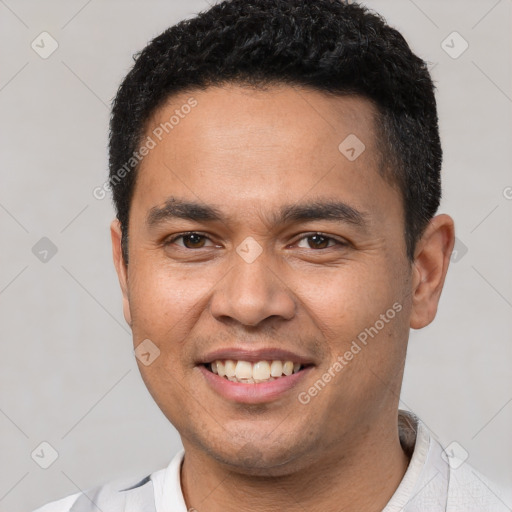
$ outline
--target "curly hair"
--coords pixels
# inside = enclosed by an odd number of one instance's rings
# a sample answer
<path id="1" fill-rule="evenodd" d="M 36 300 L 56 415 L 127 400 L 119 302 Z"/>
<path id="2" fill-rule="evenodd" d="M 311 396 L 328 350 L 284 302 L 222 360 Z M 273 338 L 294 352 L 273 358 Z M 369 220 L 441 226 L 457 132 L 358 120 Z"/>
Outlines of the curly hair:
<path id="1" fill-rule="evenodd" d="M 120 180 L 117 173 L 130 159 L 144 138 L 146 124 L 158 108 L 174 94 L 237 82 L 257 89 L 274 84 L 299 86 L 334 95 L 358 95 L 371 101 L 377 108 L 377 142 L 381 159 L 379 173 L 400 190 L 405 213 L 404 232 L 408 259 L 413 262 L 415 247 L 425 228 L 438 209 L 441 197 L 440 173 L 442 157 L 434 88 L 426 63 L 412 52 L 402 35 L 377 14 L 360 5 L 339 0 L 225 0 L 200 13 L 169 28 L 155 38 L 140 52 L 134 56 L 135 63 L 121 84 L 113 103 L 110 130 L 109 152 L 110 184 L 117 216 L 121 224 L 124 260 L 128 263 L 127 244 L 129 212 L 137 175 L 137 165 Z"/>

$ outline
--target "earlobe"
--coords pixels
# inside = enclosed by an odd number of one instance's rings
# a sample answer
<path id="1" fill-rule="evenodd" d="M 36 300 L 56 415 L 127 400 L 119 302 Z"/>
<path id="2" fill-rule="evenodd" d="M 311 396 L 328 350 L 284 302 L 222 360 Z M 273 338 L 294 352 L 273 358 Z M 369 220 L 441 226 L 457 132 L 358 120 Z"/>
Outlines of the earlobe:
<path id="1" fill-rule="evenodd" d="M 112 249 L 113 259 L 120 285 L 123 297 L 123 311 L 126 322 L 131 326 L 132 324 L 131 313 L 129 304 L 127 266 L 124 260 L 122 248 L 122 232 L 120 223 L 118 219 L 114 219 L 111 224 L 110 232 L 111 230 Z"/>
<path id="2" fill-rule="evenodd" d="M 411 328 L 419 329 L 431 323 L 435 317 L 439 300 L 444 284 L 455 240 L 453 219 L 445 214 L 441 214 L 431 220 L 417 246 L 413 268 L 412 291 L 412 307 L 410 323 Z"/>

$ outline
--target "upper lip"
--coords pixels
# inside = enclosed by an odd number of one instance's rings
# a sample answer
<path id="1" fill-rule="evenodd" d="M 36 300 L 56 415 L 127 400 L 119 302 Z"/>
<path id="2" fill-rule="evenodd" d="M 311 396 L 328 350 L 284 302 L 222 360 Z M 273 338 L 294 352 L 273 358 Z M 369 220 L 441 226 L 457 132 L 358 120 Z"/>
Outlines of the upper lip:
<path id="1" fill-rule="evenodd" d="M 221 348 L 210 352 L 199 359 L 198 364 L 207 364 L 217 360 L 229 360 L 246 361 L 254 363 L 261 361 L 271 361 L 275 360 L 286 361 L 290 361 L 304 365 L 314 364 L 311 358 L 286 350 L 275 348 L 247 349 L 226 348 Z"/>

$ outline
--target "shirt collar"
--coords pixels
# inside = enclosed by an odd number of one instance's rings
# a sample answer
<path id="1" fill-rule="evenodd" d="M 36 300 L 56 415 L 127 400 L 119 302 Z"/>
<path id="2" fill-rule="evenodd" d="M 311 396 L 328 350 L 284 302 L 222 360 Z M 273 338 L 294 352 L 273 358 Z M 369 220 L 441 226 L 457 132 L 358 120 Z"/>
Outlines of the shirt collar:
<path id="1" fill-rule="evenodd" d="M 416 490 L 421 487 L 423 480 L 429 482 L 429 477 L 427 465 L 427 461 L 432 444 L 432 439 L 427 428 L 416 415 L 409 411 L 398 410 L 398 423 L 400 442 L 405 452 L 410 458 L 410 463 L 402 480 L 383 512 L 391 512 L 406 511 L 405 507 L 415 495 Z M 181 487 L 180 475 L 184 454 L 183 448 L 173 458 L 167 468 L 160 470 L 153 479 L 155 487 L 156 508 L 157 512 L 188 512 L 184 499 Z"/>

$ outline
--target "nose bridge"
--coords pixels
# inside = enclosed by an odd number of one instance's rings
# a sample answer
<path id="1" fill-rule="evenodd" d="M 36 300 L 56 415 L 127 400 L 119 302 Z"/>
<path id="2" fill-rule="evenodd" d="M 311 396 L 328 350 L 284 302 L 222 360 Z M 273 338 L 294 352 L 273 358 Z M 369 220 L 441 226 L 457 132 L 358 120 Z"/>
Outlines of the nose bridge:
<path id="1" fill-rule="evenodd" d="M 257 251 L 255 245 L 250 241 L 244 241 L 233 254 L 230 270 L 221 281 L 214 292 L 211 304 L 212 315 L 218 318 L 229 317 L 245 325 L 257 325 L 268 317 L 275 316 L 288 320 L 293 317 L 295 310 L 295 302 L 288 287 L 279 273 L 272 255 L 261 250 Z"/>

